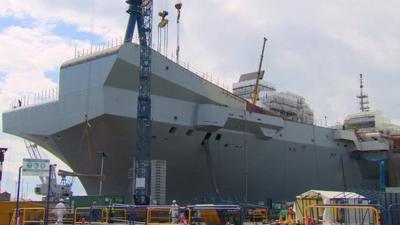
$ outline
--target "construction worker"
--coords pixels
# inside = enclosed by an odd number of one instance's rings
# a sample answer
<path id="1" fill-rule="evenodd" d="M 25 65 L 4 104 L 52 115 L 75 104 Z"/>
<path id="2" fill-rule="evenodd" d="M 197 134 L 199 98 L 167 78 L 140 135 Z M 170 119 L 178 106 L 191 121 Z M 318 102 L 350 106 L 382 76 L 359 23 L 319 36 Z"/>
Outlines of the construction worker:
<path id="1" fill-rule="evenodd" d="M 171 205 L 170 208 L 169 214 L 170 214 L 171 219 L 171 223 L 176 224 L 178 223 L 179 211 L 179 206 L 176 201 L 177 200 L 173 200 Z"/>
<path id="2" fill-rule="evenodd" d="M 295 213 L 293 207 L 294 206 L 289 206 L 288 209 L 287 219 L 286 220 L 287 224 L 295 224 Z"/>
<path id="3" fill-rule="evenodd" d="M 133 225 L 135 224 L 135 220 L 136 212 L 135 206 L 131 205 L 130 207 L 129 205 L 128 212 L 128 217 L 129 225 Z"/>
<path id="4" fill-rule="evenodd" d="M 93 201 L 89 211 L 89 223 L 91 224 L 95 222 L 99 222 L 101 218 L 100 219 L 101 215 L 101 209 L 96 206 L 96 201 Z"/>
<path id="5" fill-rule="evenodd" d="M 66 212 L 66 208 L 64 204 L 64 200 L 60 198 L 59 203 L 57 203 L 54 210 L 54 214 L 56 215 L 57 220 L 55 224 L 58 225 L 64 224 L 63 223 L 63 219 L 64 215 Z"/>
<path id="6" fill-rule="evenodd" d="M 82 217 L 81 220 L 81 225 L 88 225 L 88 223 L 85 218 L 86 217 Z"/>

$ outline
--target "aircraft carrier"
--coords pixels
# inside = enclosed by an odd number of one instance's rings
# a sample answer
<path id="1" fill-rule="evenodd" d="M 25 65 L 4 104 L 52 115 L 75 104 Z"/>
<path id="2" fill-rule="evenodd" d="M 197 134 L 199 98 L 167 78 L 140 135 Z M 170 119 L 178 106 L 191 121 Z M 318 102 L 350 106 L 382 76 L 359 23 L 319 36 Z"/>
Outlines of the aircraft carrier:
<path id="1" fill-rule="evenodd" d="M 388 156 L 396 154 L 394 150 L 400 148 L 396 133 L 388 134 L 378 131 L 375 136 L 359 135 L 359 126 L 367 118 L 368 129 L 376 125 L 373 114 L 362 114 L 346 122 L 354 127 L 329 128 L 313 125 L 312 111 L 300 96 L 288 93 L 274 93 L 273 86 L 260 82 L 269 102 L 265 108 L 250 103 L 246 99 L 246 88 L 254 87 L 251 74 L 241 76 L 241 80 L 232 88 L 236 94 L 211 82 L 181 65 L 153 50 L 151 71 L 152 123 L 151 157 L 153 161 L 152 172 L 152 198 L 160 203 L 175 199 L 181 202 L 197 202 L 218 199 L 235 201 L 262 202 L 268 199 L 279 200 L 293 200 L 296 195 L 311 189 L 343 190 L 348 189 L 379 189 L 379 168 L 374 160 L 381 157 L 386 160 Z M 26 104 L 20 102 L 9 111 L 3 113 L 3 131 L 30 140 L 54 154 L 76 171 L 83 174 L 98 174 L 100 170 L 99 152 L 103 152 L 108 156 L 104 161 L 104 172 L 106 179 L 103 183 L 103 195 L 121 195 L 130 198 L 132 191 L 132 163 L 135 145 L 136 113 L 139 66 L 139 46 L 133 43 L 124 43 L 116 46 L 77 56 L 61 65 L 58 97 L 51 101 Z M 89 195 L 98 194 L 99 182 L 91 179 L 80 179 Z M 390 175 L 385 184 L 398 185 L 398 175 Z M 284 103 L 291 98 L 296 104 L 294 113 L 290 113 L 290 104 Z M 386 171 L 397 165 L 397 159 L 393 156 Z M 373 129 L 366 133 L 374 133 Z"/>

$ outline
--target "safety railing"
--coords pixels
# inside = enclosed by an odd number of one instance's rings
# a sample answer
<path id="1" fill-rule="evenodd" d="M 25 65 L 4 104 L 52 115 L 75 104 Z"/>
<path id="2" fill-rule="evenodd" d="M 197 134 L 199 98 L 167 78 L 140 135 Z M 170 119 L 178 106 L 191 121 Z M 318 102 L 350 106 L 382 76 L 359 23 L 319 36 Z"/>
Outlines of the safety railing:
<path id="1" fill-rule="evenodd" d="M 223 89 L 230 92 L 230 85 L 225 84 L 223 81 L 216 76 L 210 73 L 205 73 L 198 69 L 189 62 L 185 62 L 181 60 L 178 62 L 173 54 L 168 54 L 160 49 L 154 48 L 153 44 L 152 49 L 160 54 L 165 57 L 197 75 L 198 76 Z M 120 38 L 112 39 L 103 44 L 99 45 L 90 45 L 90 47 L 81 49 L 75 48 L 74 53 L 74 58 L 79 58 L 93 55 L 97 53 L 105 50 L 119 47 L 123 45 L 124 41 L 122 37 L 118 37 Z M 137 44 L 139 43 L 138 37 L 135 37 L 133 42 Z"/>
<path id="2" fill-rule="evenodd" d="M 318 224 L 331 225 L 343 224 L 348 225 L 381 225 L 381 210 L 373 205 L 313 205 L 304 207 L 304 218 L 297 218 L 298 222 L 302 222 L 306 225 L 314 225 Z"/>
<path id="3" fill-rule="evenodd" d="M 134 223 L 134 222 L 138 223 L 145 224 L 147 220 L 147 207 L 145 206 L 138 206 L 122 204 L 115 204 L 107 208 L 108 212 L 109 220 L 110 223 Z"/>
<path id="4" fill-rule="evenodd" d="M 237 205 L 202 205 L 198 206 L 194 205 L 194 206 L 187 206 L 188 212 L 188 224 L 209 224 L 216 225 L 237 224 L 243 224 L 243 212 L 241 207 Z"/>
<path id="5" fill-rule="evenodd" d="M 192 64 L 187 62 L 182 61 L 176 62 L 176 60 L 173 55 L 170 56 L 158 51 L 158 53 L 162 55 L 172 61 L 176 63 L 189 71 L 195 74 L 199 77 L 222 89 L 223 89 L 226 91 L 231 92 L 230 86 L 226 84 L 216 76 L 210 73 L 203 72 L 196 67 Z"/>
<path id="6" fill-rule="evenodd" d="M 23 225 L 44 225 L 45 215 L 45 208 L 19 208 L 18 213 L 17 224 L 15 220 L 16 218 L 16 211 L 14 210 L 12 218 L 11 217 L 10 225 L 16 225 L 14 224 Z"/>
<path id="7" fill-rule="evenodd" d="M 107 208 L 103 207 L 79 207 L 74 209 L 74 218 L 73 220 L 74 224 L 88 224 L 86 223 L 95 224 L 99 224 L 108 223 L 109 221 L 109 211 Z"/>
<path id="8" fill-rule="evenodd" d="M 112 223 L 125 223 L 129 220 L 131 215 L 129 213 L 129 209 L 127 208 L 110 208 L 109 211 L 108 216 L 109 214 L 109 222 Z"/>
<path id="9" fill-rule="evenodd" d="M 10 105 L 10 109 L 13 110 L 28 107 L 47 103 L 57 101 L 59 98 L 59 93 L 58 88 L 54 88 L 46 90 L 40 92 L 28 94 L 23 96 L 18 97 L 12 101 Z"/>
<path id="10" fill-rule="evenodd" d="M 118 47 L 124 44 L 123 38 L 121 36 L 120 38 L 112 39 L 108 41 L 105 43 L 98 45 L 90 45 L 90 47 L 88 48 L 79 48 L 75 47 L 74 52 L 74 58 L 78 58 L 88 56 L 90 56 L 98 52 L 102 52 L 101 51 L 113 48 Z M 137 42 L 136 39 L 135 42 Z"/>
<path id="11" fill-rule="evenodd" d="M 386 221 L 385 221 L 387 225 L 395 225 L 400 224 L 400 205 L 399 203 L 395 203 L 388 206 L 387 212 Z"/>
<path id="12" fill-rule="evenodd" d="M 48 222 L 51 224 L 58 224 L 56 223 L 65 224 L 73 224 L 74 218 L 74 209 L 68 208 L 51 208 L 49 209 L 49 213 Z"/>
<path id="13" fill-rule="evenodd" d="M 179 221 L 172 221 L 172 219 L 170 215 L 171 207 L 167 206 L 151 206 L 147 208 L 147 218 L 146 223 L 147 225 L 166 224 L 176 223 Z"/>

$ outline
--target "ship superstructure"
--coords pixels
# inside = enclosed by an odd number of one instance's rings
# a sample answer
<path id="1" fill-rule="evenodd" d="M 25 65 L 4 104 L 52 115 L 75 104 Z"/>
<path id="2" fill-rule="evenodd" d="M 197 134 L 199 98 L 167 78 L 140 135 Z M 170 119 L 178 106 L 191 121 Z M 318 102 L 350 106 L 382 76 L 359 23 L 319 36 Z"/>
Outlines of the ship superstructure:
<path id="1" fill-rule="evenodd" d="M 263 81 L 264 74 L 264 70 L 258 82 L 259 88 L 258 86 L 259 93 L 256 105 L 267 110 L 271 113 L 284 119 L 308 124 L 314 124 L 314 115 L 313 111 L 310 107 L 306 102 L 304 97 L 290 92 L 277 92 L 275 85 L 264 80 Z M 233 84 L 233 93 L 249 101 L 252 97 L 257 81 L 257 73 L 250 73 L 241 75 L 239 81 Z"/>
<path id="2" fill-rule="evenodd" d="M 399 152 L 400 148 L 400 126 L 395 124 L 379 110 L 371 110 L 367 93 L 365 95 L 363 75 L 360 73 L 360 94 L 356 97 L 360 99 L 360 108 L 361 112 L 347 116 L 342 126 L 342 129 L 339 128 L 336 133 L 337 139 L 342 139 L 355 146 L 353 153 L 353 158 L 358 160 L 364 177 L 374 178 L 378 177 L 379 181 L 379 185 L 378 189 L 383 190 L 388 186 L 400 186 L 400 173 L 398 172 L 400 168 L 399 160 L 400 156 Z"/>

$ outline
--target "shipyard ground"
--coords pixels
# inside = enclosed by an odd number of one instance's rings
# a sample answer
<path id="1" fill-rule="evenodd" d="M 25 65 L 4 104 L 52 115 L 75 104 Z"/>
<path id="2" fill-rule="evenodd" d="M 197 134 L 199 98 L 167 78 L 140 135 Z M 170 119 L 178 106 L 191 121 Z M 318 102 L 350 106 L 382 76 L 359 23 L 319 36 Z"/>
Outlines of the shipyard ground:
<path id="1" fill-rule="evenodd" d="M 363 191 L 363 196 L 359 193 L 323 191 L 311 190 L 297 196 L 296 201 L 283 205 L 278 211 L 274 208 L 259 205 L 243 204 L 205 204 L 181 206 L 179 212 L 183 217 L 179 224 L 223 225 L 230 224 L 242 225 L 271 224 L 343 224 L 348 225 L 357 224 L 393 225 L 400 224 L 400 193 L 369 191 Z M 170 212 L 173 206 L 135 206 L 135 224 L 167 225 L 171 224 Z M 99 210 L 99 217 L 91 224 L 129 224 L 129 211 L 133 205 L 115 204 L 105 206 L 96 206 L 94 210 Z M 20 224 L 43 224 L 46 210 L 44 202 L 20 202 Z M 89 219 L 92 210 L 87 202 L 83 206 L 72 208 L 67 208 L 63 218 L 63 224 L 86 224 Z M 0 202 L 0 225 L 15 225 L 15 202 Z M 49 215 L 48 224 L 56 224 L 56 217 L 54 213 L 54 202 L 48 211 Z M 331 204 L 327 204 L 320 196 L 331 194 Z M 331 216 L 329 216 L 326 212 L 332 212 Z"/>

